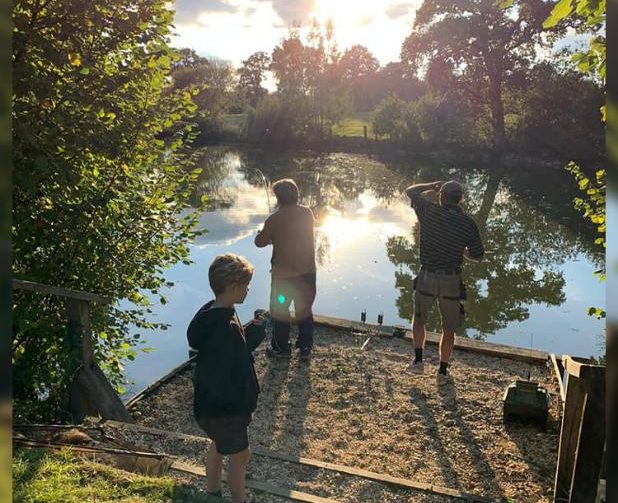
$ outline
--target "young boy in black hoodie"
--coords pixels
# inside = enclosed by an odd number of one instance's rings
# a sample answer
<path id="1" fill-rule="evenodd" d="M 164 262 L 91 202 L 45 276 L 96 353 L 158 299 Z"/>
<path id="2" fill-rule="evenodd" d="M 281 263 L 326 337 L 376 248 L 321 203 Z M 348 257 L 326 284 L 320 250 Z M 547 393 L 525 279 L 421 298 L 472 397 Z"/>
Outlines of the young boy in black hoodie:
<path id="1" fill-rule="evenodd" d="M 208 450 L 206 468 L 208 494 L 221 497 L 221 477 L 223 456 L 229 456 L 227 480 L 234 503 L 251 503 L 254 499 L 247 499 L 245 492 L 245 471 L 250 455 L 247 431 L 252 412 L 256 409 L 259 386 L 253 365 L 252 352 L 266 336 L 260 320 L 253 320 L 245 332 L 233 306 L 246 298 L 254 267 L 242 257 L 229 253 L 215 258 L 209 269 L 209 281 L 216 298 L 202 306 L 190 323 L 187 333 L 189 345 L 198 351 L 194 376 L 194 413 L 197 422 L 212 441 Z"/>

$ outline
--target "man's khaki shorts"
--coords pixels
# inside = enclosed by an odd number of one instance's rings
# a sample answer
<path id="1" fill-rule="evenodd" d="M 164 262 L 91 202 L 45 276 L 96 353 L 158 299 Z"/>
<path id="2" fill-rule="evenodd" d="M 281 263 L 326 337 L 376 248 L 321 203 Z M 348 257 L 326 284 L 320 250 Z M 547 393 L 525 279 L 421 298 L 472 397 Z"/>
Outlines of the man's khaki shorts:
<path id="1" fill-rule="evenodd" d="M 455 331 L 463 325 L 464 311 L 461 296 L 461 275 L 457 274 L 438 274 L 421 270 L 414 282 L 414 317 L 419 321 L 426 323 L 427 317 L 437 298 L 440 311 L 443 330 L 451 331 Z"/>

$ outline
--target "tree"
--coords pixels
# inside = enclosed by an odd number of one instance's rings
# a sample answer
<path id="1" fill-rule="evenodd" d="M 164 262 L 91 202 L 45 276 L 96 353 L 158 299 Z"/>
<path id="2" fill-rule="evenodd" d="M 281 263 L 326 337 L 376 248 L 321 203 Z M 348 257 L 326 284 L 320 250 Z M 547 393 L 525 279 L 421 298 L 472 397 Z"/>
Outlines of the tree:
<path id="1" fill-rule="evenodd" d="M 355 81 L 368 77 L 376 73 L 380 66 L 378 61 L 372 53 L 364 46 L 356 44 L 347 49 L 341 57 L 340 64 L 343 77 Z"/>
<path id="2" fill-rule="evenodd" d="M 502 150 L 506 144 L 503 95 L 503 85 L 508 75 L 519 67 L 527 65 L 534 57 L 539 47 L 547 46 L 561 29 L 556 29 L 551 34 L 543 31 L 543 23 L 551 9 L 550 4 L 542 0 L 519 0 L 509 2 L 508 8 L 502 8 L 497 0 L 462 0 L 454 2 L 441 0 L 425 0 L 417 11 L 413 30 L 402 45 L 401 61 L 415 69 L 438 62 L 444 66 L 452 68 L 460 85 L 465 89 L 471 100 L 488 104 L 491 110 L 493 137 L 493 145 L 496 150 Z"/>
<path id="3" fill-rule="evenodd" d="M 603 89 L 593 80 L 570 68 L 563 70 L 549 63 L 541 63 L 531 69 L 524 85 L 509 91 L 506 98 L 517 101 L 511 107 L 517 109 L 517 122 L 514 126 L 517 144 L 530 153 L 549 154 L 554 158 L 575 160 L 586 163 L 598 161 L 604 154 L 604 125 L 599 119 L 599 110 L 603 103 Z"/>
<path id="4" fill-rule="evenodd" d="M 401 139 L 405 132 L 406 125 L 404 121 L 406 114 L 406 110 L 407 106 L 406 102 L 395 96 L 390 96 L 385 99 L 377 106 L 372 115 L 372 125 L 374 132 L 378 135 L 388 135 L 391 140 Z"/>
<path id="5" fill-rule="evenodd" d="M 202 135 L 211 136 L 219 134 L 223 126 L 223 116 L 232 105 L 234 97 L 233 93 L 235 82 L 235 72 L 230 63 L 214 59 L 209 60 L 199 56 L 191 49 L 181 49 L 181 59 L 174 64 L 174 69 L 171 74 L 173 84 L 171 89 L 180 91 L 190 89 L 196 89 L 192 94 L 192 98 L 197 107 L 197 121 Z"/>
<path id="6" fill-rule="evenodd" d="M 433 146 L 441 146 L 466 143 L 471 143 L 474 127 L 472 116 L 465 103 L 449 94 L 442 94 L 430 91 L 414 102 L 410 103 L 407 118 L 408 140 L 415 138 L 418 131 L 418 139 L 424 143 Z"/>
<path id="7" fill-rule="evenodd" d="M 331 128 L 333 124 L 344 117 L 349 107 L 348 90 L 341 78 L 339 63 L 339 55 L 334 37 L 332 24 L 327 23 L 324 28 L 314 21 L 306 42 L 302 41 L 297 30 L 291 30 L 287 37 L 273 50 L 270 67 L 277 81 L 277 92 L 281 99 L 281 105 L 285 113 L 281 116 L 291 120 L 289 126 L 297 135 L 321 138 Z"/>
<path id="8" fill-rule="evenodd" d="M 238 86 L 241 93 L 246 96 L 250 105 L 254 108 L 260 99 L 268 93 L 266 89 L 262 87 L 262 83 L 265 77 L 265 73 L 269 69 L 270 63 L 270 57 L 264 52 L 260 51 L 252 54 L 251 56 L 242 62 L 242 66 L 238 70 L 238 78 L 239 76 Z"/>
<path id="9" fill-rule="evenodd" d="M 581 72 L 598 80 L 604 90 L 606 79 L 606 38 L 604 34 L 606 22 L 606 0 L 595 1 L 583 0 L 560 0 L 555 6 L 544 24 L 547 29 L 575 20 L 591 33 L 588 50 L 574 55 L 573 60 Z M 584 196 L 575 199 L 575 205 L 596 228 L 597 234 L 594 242 L 604 254 L 606 249 L 606 169 L 596 169 L 593 177 L 587 177 L 576 163 L 572 162 L 565 168 L 573 174 Z M 605 310 L 597 307 L 589 307 L 589 314 L 601 319 L 606 316 Z M 606 278 L 605 261 L 602 268 L 595 272 L 603 282 Z M 606 119 L 606 109 L 604 104 L 600 109 L 600 118 L 604 123 Z"/>
<path id="10" fill-rule="evenodd" d="M 426 87 L 412 71 L 405 65 L 401 62 L 390 62 L 378 71 L 375 77 L 370 80 L 373 84 L 369 87 L 376 90 L 370 93 L 374 98 L 378 102 L 391 95 L 397 96 L 406 101 L 411 101 L 415 100 L 425 92 Z"/>
<path id="11" fill-rule="evenodd" d="M 339 62 L 341 76 L 349 83 L 355 111 L 367 111 L 372 109 L 376 101 L 373 95 L 375 91 L 371 85 L 375 79 L 379 66 L 379 62 L 367 48 L 361 45 L 354 45 L 346 50 L 343 54 Z"/>
<path id="12" fill-rule="evenodd" d="M 114 385 L 121 386 L 123 360 L 134 358 L 134 347 L 139 343 L 141 330 L 165 325 L 147 320 L 152 297 L 165 301 L 159 292 L 165 284 L 161 271 L 175 262 L 190 260 L 186 241 L 193 236 L 194 215 L 180 213 L 188 202 L 199 171 L 193 169 L 193 159 L 186 147 L 193 137 L 188 126 L 178 127 L 195 113 L 191 89 L 169 90 L 169 73 L 177 55 L 168 45 L 173 14 L 162 0 L 138 0 L 131 2 L 101 0 L 96 2 L 19 0 L 14 4 L 13 89 L 13 275 L 18 278 L 111 296 L 115 303 L 108 307 L 95 306 L 91 317 L 95 355 Z M 55 297 L 21 293 L 14 295 L 13 332 L 14 404 L 16 417 L 33 421 L 54 421 L 62 416 L 62 397 L 68 383 L 65 309 L 63 302 Z M 130 308 L 116 304 L 121 299 L 131 302 Z M 164 131 L 179 131 L 164 140 Z"/>
<path id="13" fill-rule="evenodd" d="M 208 59 L 201 56 L 197 54 L 195 50 L 190 48 L 182 48 L 177 51 L 178 57 L 172 62 L 171 67 L 172 72 L 182 68 L 194 68 L 208 63 Z"/>

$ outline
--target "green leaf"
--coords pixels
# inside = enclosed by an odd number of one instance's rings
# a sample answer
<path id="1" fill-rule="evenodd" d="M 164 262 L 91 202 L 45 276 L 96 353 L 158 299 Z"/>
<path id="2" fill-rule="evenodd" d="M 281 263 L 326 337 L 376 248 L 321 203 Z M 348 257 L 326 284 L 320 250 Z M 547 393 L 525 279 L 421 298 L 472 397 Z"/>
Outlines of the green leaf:
<path id="1" fill-rule="evenodd" d="M 82 67 L 79 73 L 83 75 L 88 75 L 90 73 L 90 69 L 87 67 Z"/>
<path id="2" fill-rule="evenodd" d="M 560 0 L 554 7 L 550 15 L 543 24 L 543 27 L 547 29 L 553 27 L 570 14 L 573 10 L 573 0 Z"/>

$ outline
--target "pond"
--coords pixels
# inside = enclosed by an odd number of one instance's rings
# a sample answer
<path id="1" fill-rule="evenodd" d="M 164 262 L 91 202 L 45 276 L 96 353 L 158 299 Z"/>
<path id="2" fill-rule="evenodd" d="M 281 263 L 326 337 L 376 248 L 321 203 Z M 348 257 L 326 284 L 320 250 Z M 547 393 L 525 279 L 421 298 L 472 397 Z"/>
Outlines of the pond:
<path id="1" fill-rule="evenodd" d="M 592 245 L 593 237 L 570 201 L 578 194 L 570 173 L 542 165 L 521 167 L 481 167 L 471 162 L 450 163 L 397 157 L 387 158 L 356 154 L 276 154 L 212 146 L 205 151 L 201 163 L 203 174 L 194 198 L 209 195 L 209 209 L 200 215 L 199 226 L 209 231 L 191 243 L 192 265 L 179 264 L 167 270 L 166 279 L 175 285 L 165 292 L 168 303 L 153 306 L 153 320 L 170 324 L 169 330 L 144 334 L 146 345 L 154 349 L 127 363 L 126 372 L 131 383 L 126 392 L 130 395 L 187 359 L 186 327 L 197 309 L 212 297 L 208 282 L 208 266 L 215 256 L 229 251 L 245 256 L 256 268 L 247 300 L 237 308 L 242 321 L 249 321 L 255 308 L 268 308 L 271 247 L 259 249 L 253 245 L 254 236 L 274 206 L 274 198 L 265 184 L 284 177 L 294 177 L 301 191 L 302 203 L 312 208 L 316 219 L 316 246 L 318 289 L 314 313 L 358 320 L 362 310 L 367 310 L 367 321 L 376 323 L 378 314 L 384 314 L 384 324 L 409 325 L 412 314 L 412 280 L 420 267 L 417 240 L 419 227 L 414 213 L 401 191 L 409 184 L 457 178 L 468 190 L 463 208 L 477 221 L 485 243 L 486 259 L 480 263 L 464 263 L 464 280 L 468 291 L 465 325 L 460 335 L 511 345 L 537 348 L 562 355 L 596 356 L 604 353 L 604 322 L 587 315 L 588 307 L 605 307 L 605 289 L 593 274 L 605 260 Z M 427 328 L 439 332 L 439 312 L 434 308 Z"/>

